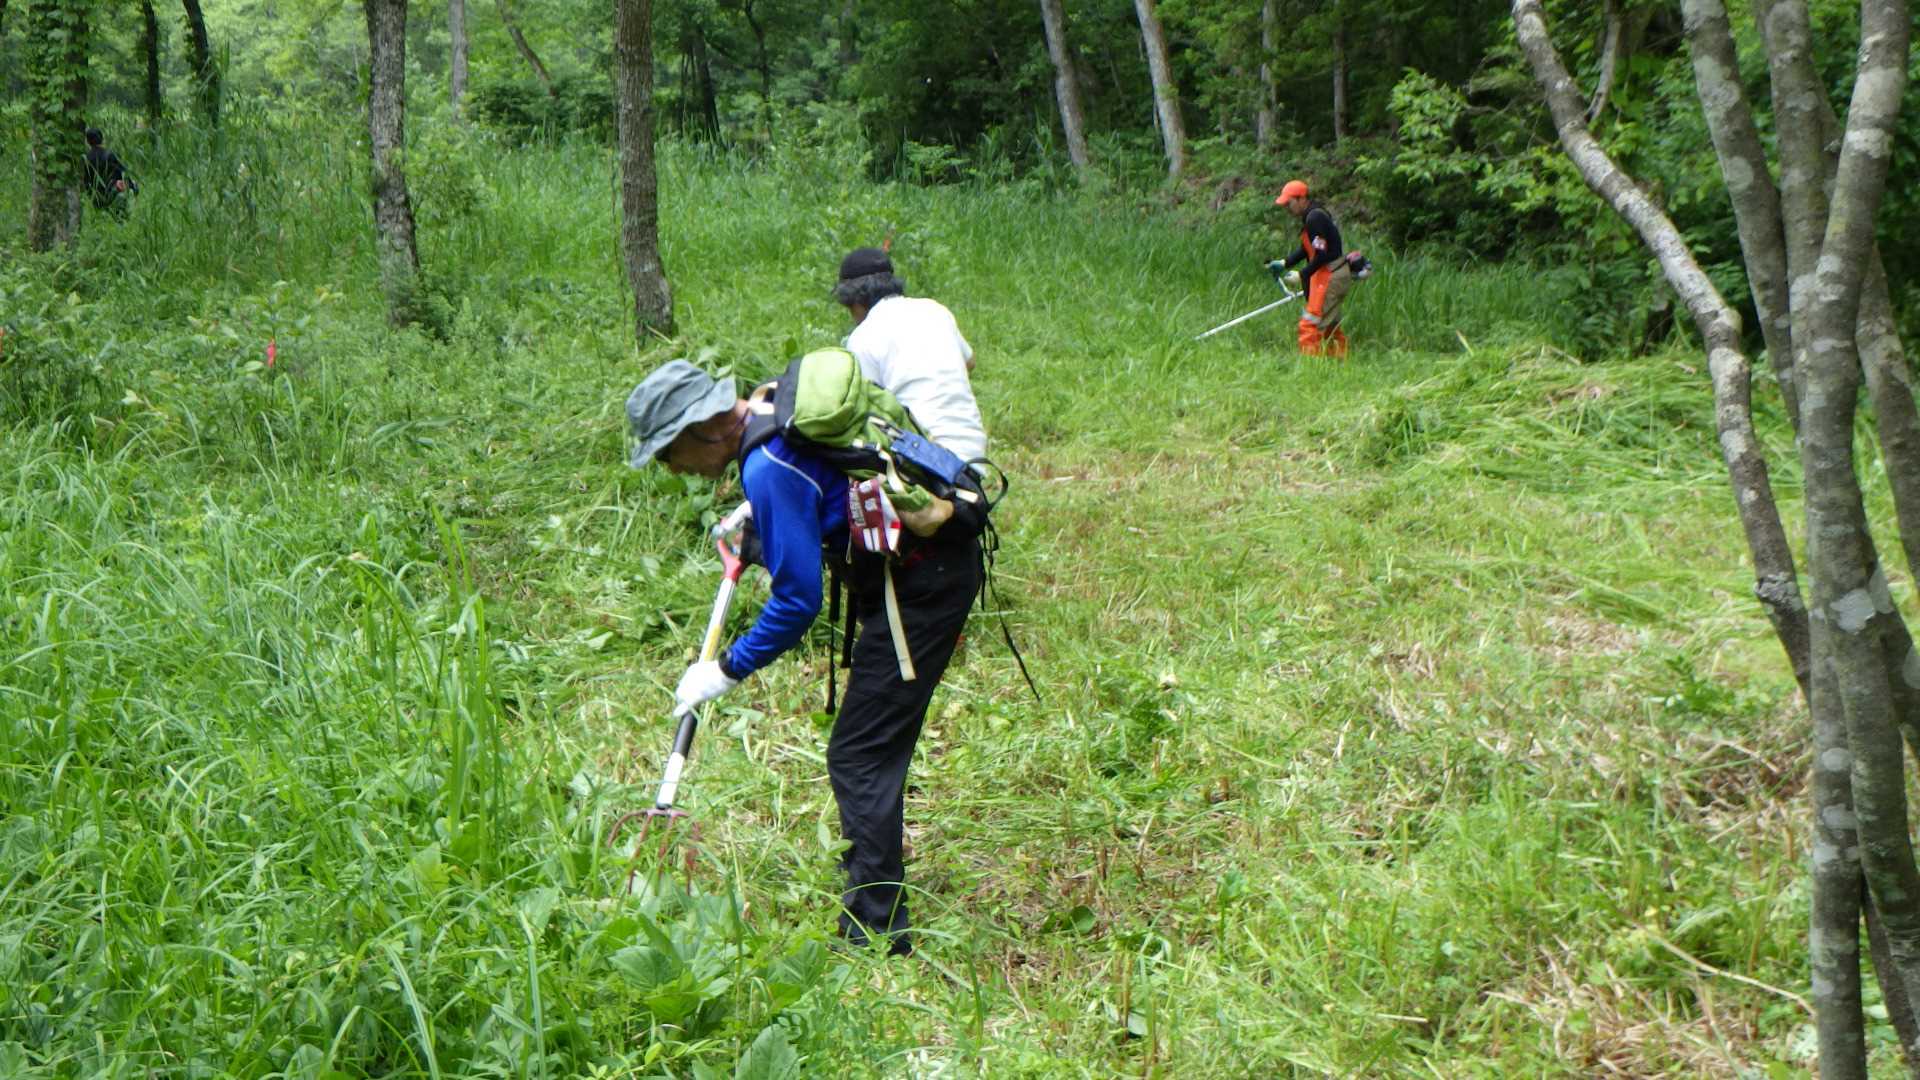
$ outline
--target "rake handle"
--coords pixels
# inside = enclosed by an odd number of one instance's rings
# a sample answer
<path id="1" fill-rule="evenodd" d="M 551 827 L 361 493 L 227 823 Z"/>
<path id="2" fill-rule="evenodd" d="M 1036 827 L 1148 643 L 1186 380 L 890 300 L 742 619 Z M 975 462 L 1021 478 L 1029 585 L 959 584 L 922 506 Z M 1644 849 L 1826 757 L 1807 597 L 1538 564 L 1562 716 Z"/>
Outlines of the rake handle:
<path id="1" fill-rule="evenodd" d="M 746 566 L 729 542 L 729 537 L 744 521 L 748 513 L 748 504 L 744 504 L 714 529 L 714 541 L 723 563 L 723 576 L 703 639 L 699 659 L 704 662 L 716 659 L 725 623 L 738 582 Z M 656 797 L 655 811 L 667 811 L 673 808 L 679 784 L 699 726 L 699 710 L 690 708 L 677 714 L 678 726 L 671 750 Z"/>

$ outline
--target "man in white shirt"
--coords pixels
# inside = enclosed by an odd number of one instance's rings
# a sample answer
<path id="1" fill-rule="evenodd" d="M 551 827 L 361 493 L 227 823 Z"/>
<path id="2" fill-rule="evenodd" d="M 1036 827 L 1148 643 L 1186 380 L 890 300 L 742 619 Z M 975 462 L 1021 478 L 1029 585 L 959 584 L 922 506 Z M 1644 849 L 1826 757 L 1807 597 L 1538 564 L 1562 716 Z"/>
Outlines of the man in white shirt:
<path id="1" fill-rule="evenodd" d="M 886 251 L 878 248 L 860 248 L 849 253 L 841 263 L 834 298 L 847 308 L 856 325 L 845 342 L 867 378 L 891 392 L 907 408 L 932 440 L 968 462 L 986 457 L 987 437 L 969 377 L 974 354 L 947 308 L 932 299 L 907 297 Z"/>

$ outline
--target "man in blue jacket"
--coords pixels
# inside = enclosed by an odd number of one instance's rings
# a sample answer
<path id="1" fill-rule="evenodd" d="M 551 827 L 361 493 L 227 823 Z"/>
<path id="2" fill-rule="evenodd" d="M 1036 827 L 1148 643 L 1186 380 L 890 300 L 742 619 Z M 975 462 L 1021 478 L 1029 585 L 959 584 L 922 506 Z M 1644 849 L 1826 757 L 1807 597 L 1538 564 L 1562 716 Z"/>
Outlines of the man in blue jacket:
<path id="1" fill-rule="evenodd" d="M 842 564 L 862 628 L 855 640 L 845 697 L 836 717 L 827 752 L 828 769 L 848 847 L 842 861 L 849 879 L 839 932 L 856 945 L 882 936 L 895 956 L 912 953 L 903 883 L 903 802 L 907 773 L 930 700 L 956 648 L 983 573 L 978 540 L 956 529 L 929 539 L 905 533 L 891 575 L 914 678 L 904 680 L 884 607 L 880 556 L 859 553 L 848 559 L 847 478 L 832 466 L 752 427 L 758 418 L 729 379 L 716 380 L 681 359 L 657 368 L 631 393 L 626 408 L 635 443 L 629 463 L 638 468 L 656 460 L 674 472 L 718 478 L 735 459 L 771 582 L 771 597 L 750 629 L 713 660 L 693 664 L 676 688 L 676 707 L 689 709 L 719 697 L 800 641 L 823 605 L 823 571 L 829 558 Z"/>

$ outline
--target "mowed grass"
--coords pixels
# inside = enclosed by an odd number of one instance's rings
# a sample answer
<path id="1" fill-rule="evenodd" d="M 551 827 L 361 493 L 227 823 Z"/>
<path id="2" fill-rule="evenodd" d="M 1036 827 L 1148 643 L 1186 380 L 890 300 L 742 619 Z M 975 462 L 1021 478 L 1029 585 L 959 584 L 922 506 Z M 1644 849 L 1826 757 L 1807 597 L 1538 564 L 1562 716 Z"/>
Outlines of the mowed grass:
<path id="1" fill-rule="evenodd" d="M 309 183 L 354 173 L 345 132 L 307 121 L 248 129 L 223 148 L 163 135 L 148 154 L 200 179 L 176 187 L 156 165 L 126 226 L 95 225 L 80 253 L 0 272 L 11 359 L 63 365 L 93 405 L 59 421 L 15 379 L 0 498 L 0 1059 L 17 1075 L 561 1076 L 1728 1075 L 1806 1066 L 1801 711 L 1750 591 L 1698 360 L 1684 353 L 1583 365 L 1542 340 L 1543 300 L 1524 268 L 1454 269 L 1374 251 L 1380 274 L 1354 294 L 1347 363 L 1296 358 L 1284 312 L 1195 345 L 1193 334 L 1268 301 L 1270 241 L 1140 201 L 866 184 L 831 139 L 750 163 L 667 148 L 661 226 L 681 317 L 677 339 L 634 350 L 615 255 L 603 148 L 443 146 L 422 250 L 436 301 L 433 332 L 383 329 L 364 222 L 348 202 L 305 203 L 268 183 L 217 217 L 192 201 L 244 159 L 280 163 Z M 825 293 L 840 253 L 890 234 L 909 287 L 947 302 L 977 350 L 976 386 L 1013 493 L 1003 508 L 993 613 L 979 616 L 930 716 L 909 794 L 910 883 L 925 942 L 913 963 L 831 955 L 837 824 L 822 764 L 827 632 L 729 697 L 705 727 L 684 799 L 695 820 L 637 845 L 620 816 L 646 805 L 669 737 L 668 691 L 694 647 L 718 574 L 699 529 L 738 494 L 624 467 L 621 399 L 654 363 L 684 354 L 758 378 L 847 327 Z M 1004 617 L 1042 692 L 1034 701 L 1000 635 Z M 744 627 L 765 588 L 752 579 L 734 621 Z"/>

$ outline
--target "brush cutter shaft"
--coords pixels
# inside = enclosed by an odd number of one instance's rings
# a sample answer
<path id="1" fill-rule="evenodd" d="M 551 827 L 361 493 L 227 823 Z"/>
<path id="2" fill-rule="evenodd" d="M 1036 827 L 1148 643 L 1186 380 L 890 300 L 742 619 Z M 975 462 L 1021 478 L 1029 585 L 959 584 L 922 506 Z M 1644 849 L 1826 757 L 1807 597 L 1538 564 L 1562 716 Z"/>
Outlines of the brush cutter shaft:
<path id="1" fill-rule="evenodd" d="M 1196 336 L 1195 340 L 1200 340 L 1206 338 L 1289 303 L 1300 298 L 1301 294 L 1289 292 L 1285 297 L 1238 317 Z"/>

